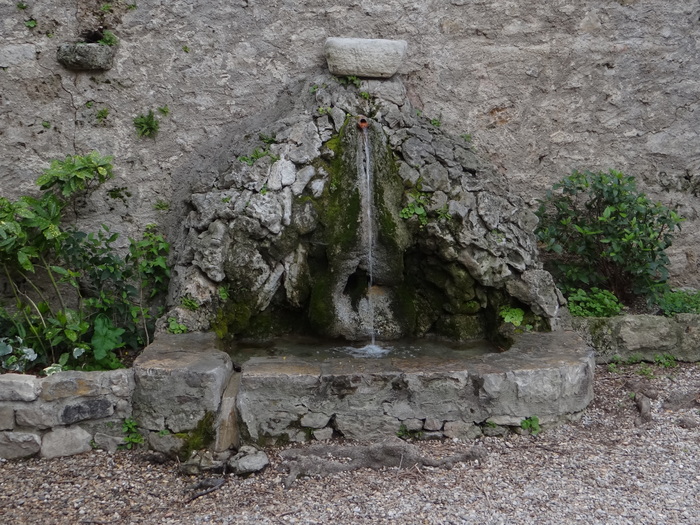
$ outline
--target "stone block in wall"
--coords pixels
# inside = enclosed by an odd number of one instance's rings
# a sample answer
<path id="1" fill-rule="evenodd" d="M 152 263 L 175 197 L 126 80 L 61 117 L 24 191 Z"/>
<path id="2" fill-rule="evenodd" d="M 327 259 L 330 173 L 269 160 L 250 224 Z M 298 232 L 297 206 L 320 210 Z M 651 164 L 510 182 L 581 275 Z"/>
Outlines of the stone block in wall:
<path id="1" fill-rule="evenodd" d="M 471 440 L 480 437 L 482 434 L 481 428 L 477 425 L 472 423 L 461 421 L 448 421 L 444 423 L 443 433 L 446 438 L 454 438 L 466 440 Z"/>
<path id="2" fill-rule="evenodd" d="M 85 420 L 99 419 L 112 416 L 114 412 L 114 406 L 111 400 L 103 397 L 98 398 L 78 399 L 63 406 L 60 412 L 59 420 L 62 425 L 70 425 Z"/>
<path id="3" fill-rule="evenodd" d="M 34 401 L 39 396 L 40 390 L 40 381 L 34 376 L 10 373 L 0 375 L 0 401 L 23 401 L 27 402 Z"/>
<path id="4" fill-rule="evenodd" d="M 13 430 L 15 425 L 14 408 L 11 406 L 0 406 L 0 431 Z"/>
<path id="5" fill-rule="evenodd" d="M 45 458 L 52 458 L 65 456 L 69 456 L 86 452 L 91 450 L 90 442 L 92 439 L 92 435 L 80 427 L 76 426 L 67 428 L 61 427 L 55 428 L 43 436 L 41 444 L 41 456 Z"/>
<path id="6" fill-rule="evenodd" d="M 0 458 L 13 459 L 31 456 L 39 452 L 41 448 L 41 439 L 38 434 L 27 432 L 0 432 Z"/>
<path id="7" fill-rule="evenodd" d="M 183 334 L 162 334 L 142 352 L 133 365 L 136 388 L 133 397 L 133 417 L 145 429 L 158 431 L 166 428 L 173 432 L 181 432 L 193 429 L 208 411 L 215 414 L 219 411 L 222 396 L 229 382 L 233 367 L 229 356 L 217 348 L 218 342 L 214 333 L 195 333 Z"/>
<path id="8" fill-rule="evenodd" d="M 68 69 L 75 70 L 97 71 L 102 70 L 108 70 L 112 68 L 115 51 L 115 47 L 96 43 L 65 43 L 60 45 L 57 51 L 57 61 Z"/>
<path id="9" fill-rule="evenodd" d="M 55 404 L 49 403 L 32 403 L 17 406 L 15 410 L 15 416 L 17 425 L 21 427 L 27 427 L 42 430 L 61 425 L 60 414 Z"/>
<path id="10" fill-rule="evenodd" d="M 41 380 L 41 400 L 50 401 L 68 398 L 104 396 L 109 395 L 129 399 L 134 389 L 133 370 L 129 369 L 121 369 L 112 371 L 94 372 L 67 371 L 54 374 Z"/>

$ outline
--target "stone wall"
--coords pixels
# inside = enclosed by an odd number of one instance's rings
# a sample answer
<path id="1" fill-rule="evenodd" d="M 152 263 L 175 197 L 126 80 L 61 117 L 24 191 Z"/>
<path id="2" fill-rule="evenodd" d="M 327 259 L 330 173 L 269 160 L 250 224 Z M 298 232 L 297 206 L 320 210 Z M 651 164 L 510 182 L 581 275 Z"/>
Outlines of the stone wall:
<path id="1" fill-rule="evenodd" d="M 133 370 L 116 370 L 105 372 L 61 372 L 45 378 L 16 374 L 0 374 L 0 458 L 14 458 L 28 456 L 38 453 L 43 457 L 49 458 L 76 454 L 90 450 L 92 445 L 113 450 L 123 440 L 122 421 L 132 415 L 131 399 L 134 388 Z"/>
<path id="2" fill-rule="evenodd" d="M 253 144 L 245 138 L 245 129 L 260 128 L 259 120 L 275 118 L 265 111 L 288 93 L 290 84 L 324 70 L 323 43 L 328 36 L 405 39 L 408 43 L 408 58 L 400 70 L 413 105 L 453 134 L 468 133 L 530 204 L 556 179 L 576 168 L 619 169 L 640 179 L 645 190 L 667 204 L 677 204 L 688 221 L 672 250 L 673 278 L 678 285 L 698 285 L 698 245 L 692 234 L 697 229 L 700 156 L 698 148 L 698 22 L 700 6 L 692 2 L 659 2 L 655 0 L 607 0 L 504 2 L 498 0 L 352 1 L 334 4 L 319 0 L 139 1 L 131 11 L 126 1 L 112 2 L 112 12 L 101 11 L 102 0 L 49 2 L 31 2 L 24 11 L 8 0 L 0 4 L 0 181 L 5 197 L 31 191 L 34 181 L 51 159 L 94 150 L 114 155 L 117 178 L 92 198 L 81 212 L 88 227 L 104 222 L 124 234 L 121 243 L 151 221 L 179 225 L 183 216 L 181 201 L 199 181 L 226 168 L 233 157 L 250 153 Z M 55 59 L 59 44 L 81 40 L 80 33 L 104 24 L 121 40 L 109 71 L 78 72 L 66 69 Z M 137 138 L 132 119 L 153 109 L 162 123 L 155 139 Z M 153 208 L 158 200 L 171 204 L 171 214 Z M 110 110 L 106 120 L 98 120 L 97 111 Z M 169 115 L 160 115 L 155 108 L 168 105 Z M 31 18 L 37 22 L 34 28 L 26 27 Z"/>

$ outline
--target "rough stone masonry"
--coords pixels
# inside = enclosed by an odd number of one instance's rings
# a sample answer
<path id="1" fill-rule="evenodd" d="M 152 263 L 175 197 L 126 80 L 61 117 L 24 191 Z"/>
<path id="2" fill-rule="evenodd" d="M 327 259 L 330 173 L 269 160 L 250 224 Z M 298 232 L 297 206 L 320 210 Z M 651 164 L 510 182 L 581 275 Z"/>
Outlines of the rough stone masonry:
<path id="1" fill-rule="evenodd" d="M 698 285 L 697 203 L 700 151 L 697 147 L 700 114 L 697 101 L 699 6 L 693 2 L 659 2 L 655 0 L 536 0 L 524 3 L 489 0 L 408 0 L 348 1 L 334 6 L 320 0 L 169 2 L 141 1 L 130 11 L 125 1 L 103 12 L 101 1 L 30 2 L 27 9 L 18 9 L 15 2 L 0 3 L 0 183 L 4 197 L 33 191 L 33 182 L 51 159 L 97 150 L 114 156 L 117 178 L 89 201 L 81 213 L 85 229 L 95 230 L 102 221 L 121 233 L 123 243 L 150 222 L 178 224 L 182 216 L 180 204 L 202 177 L 224 168 L 229 159 L 251 152 L 242 130 L 258 128 L 274 117 L 266 111 L 288 92 L 289 84 L 326 70 L 322 47 L 327 37 L 396 38 L 408 42 L 408 58 L 400 70 L 413 105 L 453 134 L 470 133 L 476 146 L 489 156 L 516 191 L 530 204 L 553 182 L 574 169 L 618 169 L 637 177 L 652 197 L 677 206 L 688 221 L 671 251 L 673 279 L 678 285 Z M 61 44 L 79 42 L 84 31 L 105 25 L 119 38 L 112 68 L 105 72 L 68 70 L 58 63 L 55 53 Z M 139 139 L 133 125 L 134 117 L 167 104 L 170 110 L 156 139 Z M 125 187 L 131 196 L 110 199 L 108 190 Z M 171 214 L 153 208 L 159 200 L 170 203 Z M 234 147 L 223 157 L 215 153 L 230 143 Z M 108 108 L 109 117 L 101 122 L 95 115 Z"/>

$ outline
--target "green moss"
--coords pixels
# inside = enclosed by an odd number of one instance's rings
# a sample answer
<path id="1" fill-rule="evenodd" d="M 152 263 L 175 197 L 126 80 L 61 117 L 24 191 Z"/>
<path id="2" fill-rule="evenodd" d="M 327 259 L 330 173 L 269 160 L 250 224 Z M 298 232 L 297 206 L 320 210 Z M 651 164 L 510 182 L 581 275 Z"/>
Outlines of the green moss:
<path id="1" fill-rule="evenodd" d="M 178 455 L 181 461 L 185 461 L 190 458 L 193 451 L 205 449 L 213 443 L 215 438 L 215 432 L 214 428 L 215 416 L 214 412 L 206 412 L 203 418 L 197 424 L 195 428 L 187 433 L 179 433 L 174 436 L 184 440 L 184 444 L 180 450 Z"/>
<path id="2" fill-rule="evenodd" d="M 240 333 L 247 329 L 252 316 L 252 310 L 251 306 L 243 302 L 230 301 L 217 311 L 214 319 L 211 323 L 212 328 L 221 340 L 230 335 L 232 336 Z"/>

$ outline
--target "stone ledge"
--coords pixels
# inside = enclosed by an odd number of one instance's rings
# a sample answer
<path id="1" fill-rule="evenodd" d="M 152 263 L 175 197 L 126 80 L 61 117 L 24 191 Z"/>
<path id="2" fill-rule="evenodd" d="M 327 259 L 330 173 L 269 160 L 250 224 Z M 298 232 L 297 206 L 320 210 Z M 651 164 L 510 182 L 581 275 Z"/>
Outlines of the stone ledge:
<path id="1" fill-rule="evenodd" d="M 700 315 L 692 314 L 678 314 L 672 317 L 645 315 L 627 315 L 608 318 L 572 318 L 572 326 L 591 342 L 596 351 L 596 362 L 600 364 L 608 363 L 618 358 L 625 360 L 632 356 L 648 361 L 653 362 L 656 356 L 667 353 L 673 355 L 678 361 L 695 362 L 700 361 Z"/>

